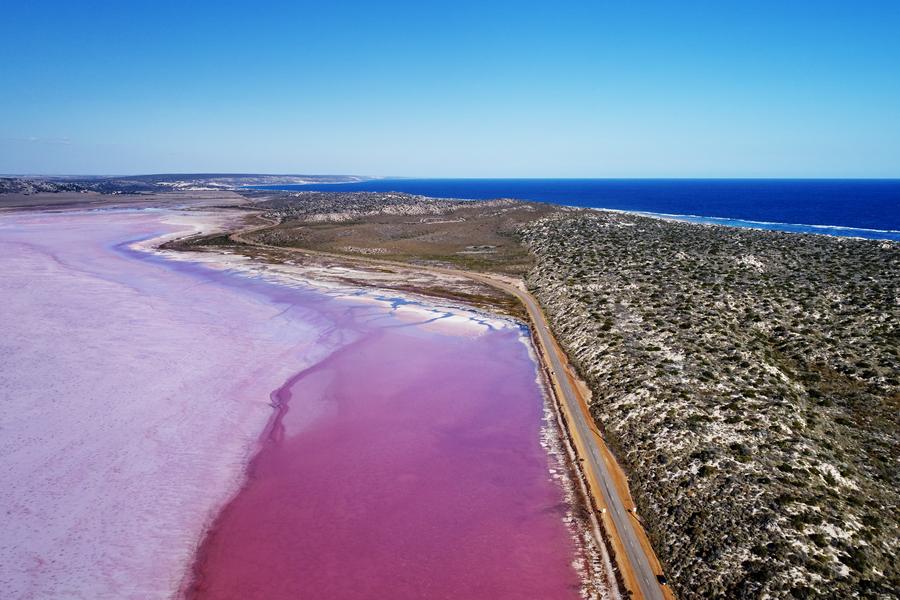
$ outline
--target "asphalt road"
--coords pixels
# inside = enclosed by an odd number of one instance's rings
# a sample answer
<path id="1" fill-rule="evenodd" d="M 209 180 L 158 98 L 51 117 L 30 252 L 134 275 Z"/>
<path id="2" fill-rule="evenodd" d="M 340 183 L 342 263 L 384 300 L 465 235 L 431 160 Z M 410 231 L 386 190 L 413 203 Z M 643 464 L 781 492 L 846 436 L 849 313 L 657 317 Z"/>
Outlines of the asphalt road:
<path id="1" fill-rule="evenodd" d="M 663 600 L 664 596 L 653 569 L 635 533 L 633 520 L 617 491 L 611 475 L 597 445 L 590 442 L 594 435 L 594 430 L 579 402 L 579 398 L 566 375 L 566 368 L 557 352 L 544 315 L 533 296 L 524 290 L 492 277 L 475 275 L 473 278 L 488 282 L 518 297 L 524 304 L 530 315 L 540 342 L 545 349 L 551 363 L 549 366 L 563 396 L 561 400 L 566 402 L 571 420 L 570 426 L 574 426 L 588 450 L 587 456 L 582 456 L 585 462 L 583 468 L 589 468 L 596 474 L 606 506 L 640 589 L 642 596 L 647 599 Z"/>

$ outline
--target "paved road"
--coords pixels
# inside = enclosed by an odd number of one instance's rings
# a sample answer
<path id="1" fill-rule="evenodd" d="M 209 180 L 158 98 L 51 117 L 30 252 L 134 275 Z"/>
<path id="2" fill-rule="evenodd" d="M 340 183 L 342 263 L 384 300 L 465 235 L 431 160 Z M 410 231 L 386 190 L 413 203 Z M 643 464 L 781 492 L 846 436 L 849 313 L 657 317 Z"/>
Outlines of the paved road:
<path id="1" fill-rule="evenodd" d="M 502 290 L 515 296 L 524 304 L 530 316 L 539 340 L 550 362 L 551 375 L 556 381 L 571 418 L 570 423 L 576 430 L 575 434 L 584 442 L 587 452 L 582 452 L 584 461 L 583 468 L 590 469 L 595 476 L 593 480 L 599 482 L 603 499 L 626 556 L 618 556 L 617 561 L 627 560 L 640 589 L 633 591 L 635 597 L 651 600 L 665 600 L 666 596 L 658 582 L 653 567 L 636 534 L 634 518 L 626 508 L 600 450 L 594 440 L 595 430 L 580 402 L 579 397 L 566 374 L 567 370 L 558 352 L 547 321 L 535 298 L 526 290 L 508 278 L 439 267 L 427 267 L 364 257 L 359 258 L 314 251 L 300 250 L 307 253 L 376 264 L 388 264 L 404 268 L 466 277 Z M 233 240 L 257 246 L 267 246 L 241 236 L 267 226 L 249 228 L 230 235 Z"/>
<path id="2" fill-rule="evenodd" d="M 566 368 L 555 348 L 555 343 L 544 315 L 533 296 L 523 289 L 494 277 L 475 274 L 469 276 L 498 287 L 514 295 L 522 301 L 530 315 L 540 342 L 549 358 L 552 375 L 557 382 L 570 416 L 570 425 L 576 428 L 578 436 L 584 441 L 588 451 L 586 456 L 581 456 L 587 464 L 583 466 L 592 470 L 598 476 L 594 479 L 599 482 L 603 498 L 634 575 L 638 582 L 641 594 L 645 599 L 661 600 L 665 597 L 648 558 L 636 535 L 633 522 L 634 517 L 630 515 L 617 491 L 612 477 L 599 448 L 593 443 L 594 429 L 580 403 L 579 398 L 566 374 Z"/>

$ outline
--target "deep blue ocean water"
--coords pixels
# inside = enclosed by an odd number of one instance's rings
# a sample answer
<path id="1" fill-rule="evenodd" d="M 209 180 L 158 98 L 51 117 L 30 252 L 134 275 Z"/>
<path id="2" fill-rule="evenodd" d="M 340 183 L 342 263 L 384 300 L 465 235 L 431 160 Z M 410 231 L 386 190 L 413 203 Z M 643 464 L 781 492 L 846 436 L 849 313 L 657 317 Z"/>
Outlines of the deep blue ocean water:
<path id="1" fill-rule="evenodd" d="M 685 179 L 669 180 L 653 179 L 378 179 L 352 183 L 267 186 L 263 189 L 334 191 L 397 191 L 434 197 L 474 199 L 511 198 L 548 202 L 580 207 L 603 208 L 671 216 L 683 220 L 767 229 L 882 239 L 900 240 L 900 180 L 831 180 Z"/>

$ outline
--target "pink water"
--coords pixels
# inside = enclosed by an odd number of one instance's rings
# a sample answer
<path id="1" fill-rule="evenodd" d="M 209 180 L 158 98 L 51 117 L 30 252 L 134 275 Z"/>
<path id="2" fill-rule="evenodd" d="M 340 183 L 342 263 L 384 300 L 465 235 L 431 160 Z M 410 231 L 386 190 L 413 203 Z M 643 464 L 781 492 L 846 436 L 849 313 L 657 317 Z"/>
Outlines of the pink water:
<path id="1" fill-rule="evenodd" d="M 0 241 L 5 257 L 0 284 L 7 310 L 0 313 L 7 359 L 0 366 L 0 467 L 5 483 L 0 492 L 0 594 L 24 598 L 71 597 L 166 598 L 187 581 L 189 597 L 223 599 L 575 598 L 581 581 L 572 564 L 579 551 L 562 519 L 568 508 L 541 440 L 544 404 L 533 360 L 515 324 L 392 298 L 355 298 L 352 290 L 324 292 L 307 286 L 294 287 L 133 249 L 123 241 L 178 229 L 167 212 L 15 216 L 0 218 Z"/>
<path id="2" fill-rule="evenodd" d="M 560 488 L 548 478 L 548 457 L 539 443 L 543 402 L 535 380 L 535 366 L 514 328 L 484 332 L 474 337 L 428 332 L 386 317 L 368 325 L 361 338 L 295 378 L 277 393 L 286 407 L 252 465 L 248 484 L 223 512 L 199 552 L 193 598 L 334 598 L 577 598 L 578 579 L 571 565 L 575 549 L 562 521 L 566 508 Z"/>

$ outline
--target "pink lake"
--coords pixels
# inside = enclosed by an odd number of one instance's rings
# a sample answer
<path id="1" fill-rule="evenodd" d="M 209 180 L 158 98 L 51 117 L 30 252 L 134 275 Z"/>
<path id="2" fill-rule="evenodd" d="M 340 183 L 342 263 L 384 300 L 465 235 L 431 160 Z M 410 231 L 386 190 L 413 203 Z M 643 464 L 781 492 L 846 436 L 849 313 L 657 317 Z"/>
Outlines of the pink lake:
<path id="1" fill-rule="evenodd" d="M 9 347 L 20 355 L 0 368 L 5 404 L 0 415 L 3 476 L 14 483 L 0 494 L 2 590 L 23 598 L 49 596 L 140 598 L 331 598 L 578 598 L 581 580 L 572 563 L 582 555 L 564 518 L 571 508 L 550 469 L 561 469 L 540 442 L 547 424 L 545 401 L 524 330 L 514 322 L 369 291 L 328 289 L 254 276 L 251 269 L 165 257 L 123 242 L 186 229 L 186 219 L 171 212 L 126 211 L 98 214 L 0 216 L 0 245 L 5 254 L 0 290 L 12 312 L 0 317 Z"/>

